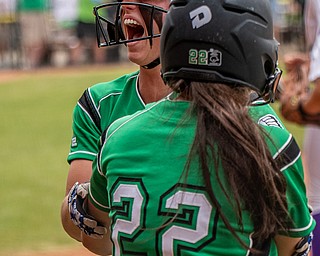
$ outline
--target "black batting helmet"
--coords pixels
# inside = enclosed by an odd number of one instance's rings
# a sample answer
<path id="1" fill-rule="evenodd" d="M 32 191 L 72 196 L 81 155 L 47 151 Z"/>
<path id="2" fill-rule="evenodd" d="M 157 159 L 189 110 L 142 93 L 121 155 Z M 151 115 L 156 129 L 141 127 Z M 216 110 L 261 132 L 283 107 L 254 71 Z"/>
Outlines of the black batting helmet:
<path id="1" fill-rule="evenodd" d="M 180 78 L 193 81 L 216 82 L 226 83 L 232 85 L 238 85 L 247 86 L 258 92 L 261 97 L 273 93 L 281 75 L 281 71 L 277 67 L 278 42 L 274 39 L 272 15 L 269 0 L 172 0 L 161 34 L 161 54 L 162 76 L 165 81 Z"/>

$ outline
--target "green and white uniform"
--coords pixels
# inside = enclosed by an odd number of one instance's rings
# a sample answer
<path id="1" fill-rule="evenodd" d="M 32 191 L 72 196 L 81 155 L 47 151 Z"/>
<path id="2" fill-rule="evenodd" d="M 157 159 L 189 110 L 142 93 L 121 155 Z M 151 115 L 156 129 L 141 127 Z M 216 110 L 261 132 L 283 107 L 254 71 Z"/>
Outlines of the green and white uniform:
<path id="1" fill-rule="evenodd" d="M 145 108 L 145 104 L 140 96 L 138 88 L 138 80 L 139 72 L 137 71 L 132 73 L 122 76 L 112 81 L 96 84 L 86 90 L 85 91 L 79 100 L 73 111 L 73 122 L 72 126 L 73 132 L 69 154 L 67 159 L 69 163 L 75 159 L 84 159 L 93 161 L 99 149 L 99 141 L 102 133 L 112 122 L 121 117 L 132 114 Z M 272 113 L 272 115 L 276 115 L 273 111 L 270 105 L 264 105 L 258 108 L 267 113 Z"/>
<path id="2" fill-rule="evenodd" d="M 73 122 L 72 126 L 73 132 L 70 151 L 67 159 L 69 163 L 75 159 L 85 159 L 93 161 L 98 151 L 98 142 L 103 131 L 114 121 L 119 118 L 136 112 L 145 108 L 145 104 L 141 98 L 138 89 L 138 72 L 134 72 L 121 77 L 109 82 L 96 84 L 85 91 L 75 107 L 73 114 Z"/>
<path id="3" fill-rule="evenodd" d="M 165 99 L 156 103 L 147 105 L 146 109 L 129 116 L 118 119 L 109 127 L 103 137 L 101 150 L 93 165 L 94 171 L 91 179 L 90 194 L 89 198 L 97 208 L 108 212 L 112 221 L 111 228 L 114 247 L 113 255 L 227 255 L 233 256 L 240 255 L 247 256 L 251 254 L 240 245 L 224 224 L 208 197 L 196 161 L 192 163 L 187 178 L 182 175 L 188 154 L 195 135 L 196 118 L 185 118 L 185 114 L 190 105 L 184 101 L 172 101 Z M 288 153 L 282 169 L 287 181 L 287 194 L 289 210 L 295 225 L 290 228 L 289 235 L 293 237 L 299 237 L 307 235 L 314 229 L 315 224 L 309 212 L 303 180 L 303 172 L 299 149 L 288 131 L 284 129 L 270 106 L 259 106 L 250 109 L 253 118 L 263 126 L 274 142 L 268 143 L 275 158 L 284 151 Z M 254 243 L 251 238 L 254 229 L 248 213 L 243 210 L 243 232 L 238 226 L 237 218 L 230 203 L 221 190 L 216 180 L 212 177 L 211 183 L 224 213 L 239 236 L 250 247 Z M 223 180 L 223 170 L 219 170 Z"/>

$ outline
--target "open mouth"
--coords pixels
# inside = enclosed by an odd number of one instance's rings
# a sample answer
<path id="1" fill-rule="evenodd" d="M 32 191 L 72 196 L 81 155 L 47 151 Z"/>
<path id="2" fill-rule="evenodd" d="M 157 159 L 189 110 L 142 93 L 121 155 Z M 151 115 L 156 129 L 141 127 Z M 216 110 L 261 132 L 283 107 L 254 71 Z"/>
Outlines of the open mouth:
<path id="1" fill-rule="evenodd" d="M 143 26 L 140 25 L 136 20 L 130 19 L 125 19 L 124 22 L 125 27 L 126 25 L 127 36 L 128 36 L 127 40 L 141 38 L 144 34 L 144 30 Z"/>

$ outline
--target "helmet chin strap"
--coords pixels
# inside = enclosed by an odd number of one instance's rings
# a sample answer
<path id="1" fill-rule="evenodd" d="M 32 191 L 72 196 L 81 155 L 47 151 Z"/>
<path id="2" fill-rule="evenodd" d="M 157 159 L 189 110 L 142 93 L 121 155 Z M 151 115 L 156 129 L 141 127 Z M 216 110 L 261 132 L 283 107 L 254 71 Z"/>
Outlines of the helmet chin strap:
<path id="1" fill-rule="evenodd" d="M 157 58 L 153 61 L 146 65 L 141 66 L 145 69 L 152 69 L 159 65 L 160 63 L 160 59 L 159 57 Z"/>

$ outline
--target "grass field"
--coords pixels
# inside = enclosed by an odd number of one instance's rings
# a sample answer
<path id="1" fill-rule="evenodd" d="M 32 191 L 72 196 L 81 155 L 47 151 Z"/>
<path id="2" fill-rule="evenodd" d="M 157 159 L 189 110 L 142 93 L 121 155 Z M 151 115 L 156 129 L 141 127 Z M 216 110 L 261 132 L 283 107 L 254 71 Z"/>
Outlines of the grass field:
<path id="1" fill-rule="evenodd" d="M 47 248 L 56 248 L 72 246 L 74 242 L 64 233 L 61 226 L 59 212 L 64 193 L 68 165 L 66 161 L 71 137 L 71 125 L 72 109 L 85 88 L 97 82 L 106 81 L 136 69 L 136 67 L 129 65 L 115 67 L 107 67 L 90 68 L 82 67 L 77 69 L 57 70 L 44 70 L 33 72 L 13 72 L 9 74 L 0 73 L 0 109 L 1 113 L 0 132 L 0 172 L 1 176 L 0 183 L 0 196 L 1 200 L 0 217 L 0 255 L 11 255 L 12 251 L 36 250 L 43 250 Z M 288 125 L 289 130 L 296 136 L 300 146 L 303 139 L 303 128 L 292 125 Z"/>
<path id="2" fill-rule="evenodd" d="M 62 70 L 44 70 L 33 72 L 22 72 L 0 73 L 0 109 L 1 113 L 0 132 L 0 176 L 0 196 L 1 200 L 0 217 L 0 255 L 11 255 L 9 251 L 38 250 L 61 246 L 68 246 L 73 244 L 71 239 L 64 233 L 61 226 L 59 216 L 60 205 L 63 198 L 68 165 L 66 161 L 71 137 L 71 124 L 73 108 L 85 88 L 97 82 L 106 81 L 128 72 L 137 69 L 133 66 L 126 65 L 117 67 L 104 67 L 90 68 L 82 67 L 78 69 Z"/>

